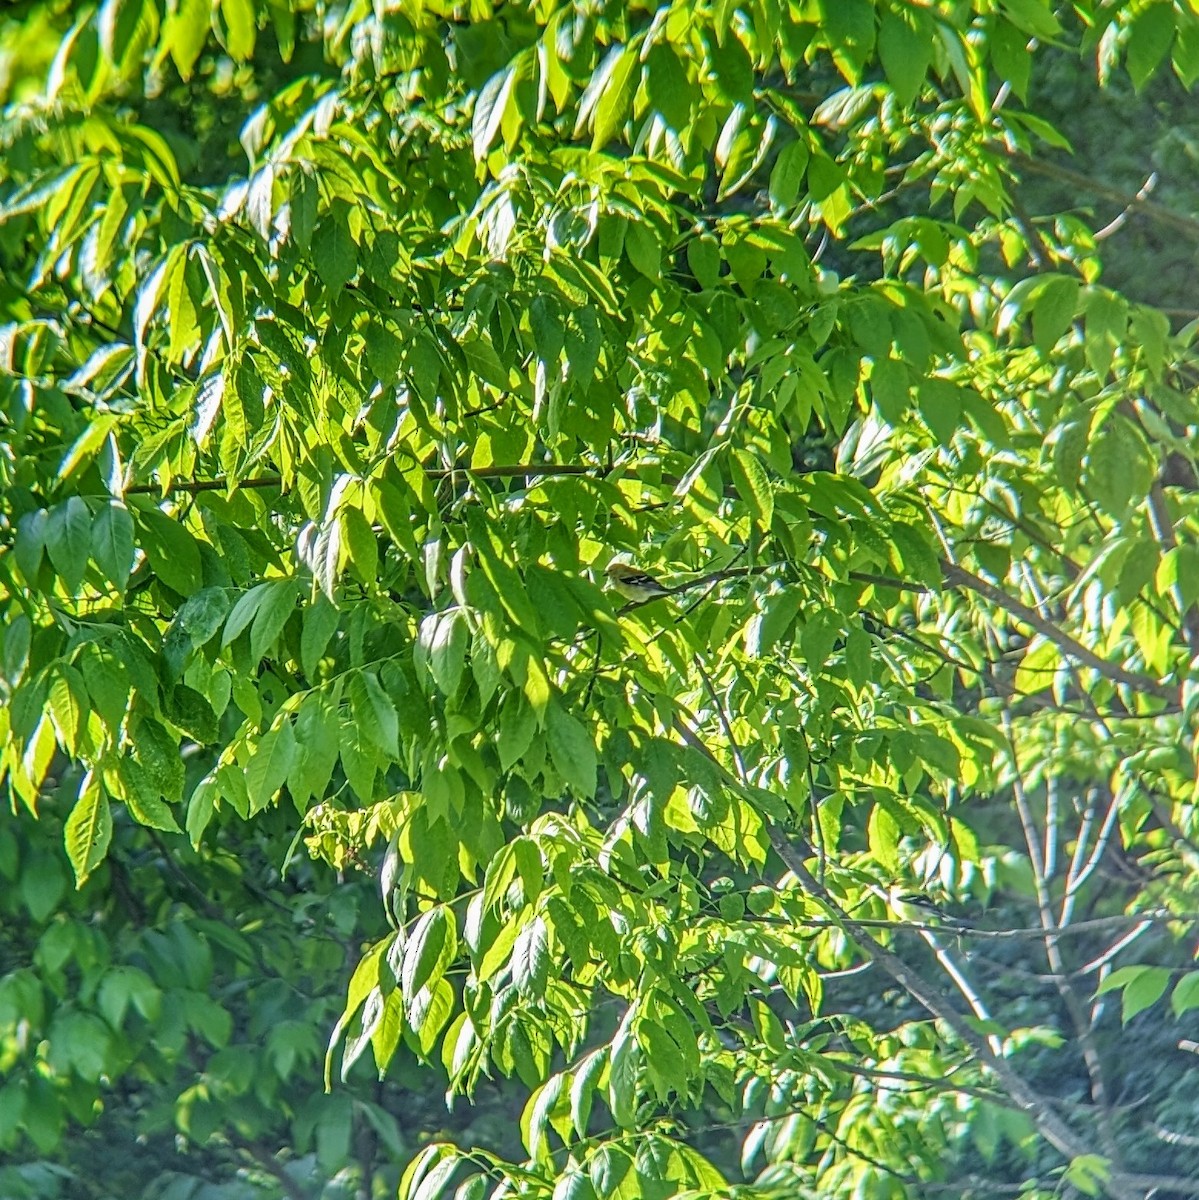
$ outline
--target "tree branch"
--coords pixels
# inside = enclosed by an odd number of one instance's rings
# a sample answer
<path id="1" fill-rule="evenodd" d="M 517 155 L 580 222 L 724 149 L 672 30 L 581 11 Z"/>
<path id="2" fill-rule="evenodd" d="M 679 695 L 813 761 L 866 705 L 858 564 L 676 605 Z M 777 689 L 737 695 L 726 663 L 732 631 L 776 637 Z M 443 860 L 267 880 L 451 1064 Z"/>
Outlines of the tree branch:
<path id="1" fill-rule="evenodd" d="M 1074 189 L 1080 189 L 1121 204 L 1125 209 L 1140 213 L 1160 224 L 1168 226 L 1190 238 L 1199 240 L 1199 222 L 1148 199 L 1139 198 L 1139 194 L 1131 194 L 1067 167 L 1052 163 L 1043 162 L 1025 153 L 997 143 L 994 147 L 1012 162 L 1024 169 L 1058 181 Z"/>
<path id="2" fill-rule="evenodd" d="M 1110 680 L 1169 701 L 1178 700 L 1176 692 L 1152 677 L 1136 673 L 1103 659 L 1052 622 L 1041 616 L 1034 610 L 998 587 L 946 559 L 942 559 L 940 563 L 945 581 L 949 586 L 968 589 L 982 596 L 1058 646 L 1061 650 Z"/>
<path id="3" fill-rule="evenodd" d="M 994 1054 L 986 1038 L 979 1034 L 926 980 L 883 945 L 860 923 L 842 909 L 806 868 L 803 858 L 780 828 L 772 824 L 768 828 L 771 844 L 783 862 L 815 900 L 856 944 L 861 952 L 876 962 L 931 1015 L 946 1024 L 991 1072 L 1011 1098 L 1033 1121 L 1046 1140 L 1065 1156 L 1071 1159 L 1095 1152 L 1058 1113 L 1049 1099 L 1039 1093 L 1004 1059 Z M 1102 1186 L 1114 1200 L 1141 1200 L 1131 1184 L 1114 1171 Z"/>
<path id="4" fill-rule="evenodd" d="M 1056 1111 L 1048 1100 L 1035 1091 L 1006 1061 L 993 1053 L 986 1038 L 981 1035 L 953 1008 L 945 1002 L 938 991 L 913 969 L 876 939 L 867 927 L 839 906 L 831 895 L 807 869 L 802 855 L 786 832 L 768 820 L 765 825 L 771 845 L 783 863 L 819 906 L 867 958 L 877 963 L 932 1016 L 944 1022 L 995 1076 L 1020 1109 L 1028 1114 L 1048 1141 L 1065 1156 L 1071 1159 L 1093 1151 Z M 695 731 L 675 712 L 673 725 L 686 742 L 710 760 L 732 781 L 731 776 Z M 1106 1185 L 1113 1200 L 1138 1200 L 1125 1189 L 1112 1190 L 1110 1179 Z"/>
<path id="5" fill-rule="evenodd" d="M 574 476 L 593 475 L 601 477 L 610 474 L 611 468 L 599 465 L 593 466 L 548 463 L 544 464 L 518 464 L 477 467 L 425 468 L 423 473 L 431 480 L 436 481 L 460 475 L 482 479 L 533 478 L 552 476 Z M 239 489 L 284 487 L 281 476 L 275 474 L 230 482 L 226 477 L 209 480 L 174 480 L 164 488 L 156 484 L 140 484 L 125 489 L 123 494 L 152 494 L 181 492 L 191 494 L 226 489 L 231 486 Z"/>
<path id="6" fill-rule="evenodd" d="M 1005 707 L 1002 716 L 1003 730 L 1007 738 L 1013 775 L 1013 794 L 1024 835 L 1033 876 L 1039 916 L 1044 930 L 1044 949 L 1056 988 L 1074 1027 L 1090 1081 L 1091 1096 L 1098 1110 L 1098 1125 L 1106 1156 L 1118 1166 L 1121 1159 L 1113 1125 L 1105 1065 L 1096 1042 L 1092 1023 L 1072 985 L 1057 936 L 1058 925 L 1054 917 L 1046 855 L 1039 853 L 1039 839 L 1016 750 L 1010 713 Z"/>

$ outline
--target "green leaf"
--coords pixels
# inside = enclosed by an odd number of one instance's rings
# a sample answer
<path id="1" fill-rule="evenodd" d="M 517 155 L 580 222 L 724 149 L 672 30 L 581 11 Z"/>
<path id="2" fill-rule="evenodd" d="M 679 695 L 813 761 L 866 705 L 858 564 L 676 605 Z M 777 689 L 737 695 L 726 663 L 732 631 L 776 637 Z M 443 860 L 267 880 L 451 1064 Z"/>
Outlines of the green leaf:
<path id="1" fill-rule="evenodd" d="M 219 724 L 215 713 L 210 703 L 201 693 L 184 684 L 176 684 L 167 695 L 163 710 L 166 717 L 200 745 L 208 745 L 218 742 L 220 734 Z"/>
<path id="2" fill-rule="evenodd" d="M 176 833 L 181 832 L 172 809 L 163 801 L 159 788 L 154 785 L 143 765 L 134 758 L 123 758 L 119 767 L 119 774 L 124 793 L 118 798 L 123 800 L 128 810 L 137 822 L 148 827 Z"/>
<path id="3" fill-rule="evenodd" d="M 1095 1154 L 1086 1154 L 1073 1157 L 1062 1175 L 1063 1183 L 1087 1196 L 1102 1196 L 1106 1190 L 1106 1185 L 1111 1175 L 1111 1164 L 1107 1159 Z"/>
<path id="4" fill-rule="evenodd" d="M 16 539 L 14 549 L 14 557 L 26 582 L 31 587 L 35 586 L 45 550 L 46 532 L 49 515 L 45 509 L 37 509 L 22 516 L 18 522 Z"/>
<path id="5" fill-rule="evenodd" d="M 133 64 L 139 62 L 147 46 L 158 32 L 157 10 L 150 0 L 105 0 L 98 17 L 101 48 L 108 59 L 123 73 L 130 70 Z"/>
<path id="6" fill-rule="evenodd" d="M 174 622 L 186 632 L 193 646 L 198 648 L 207 644 L 221 628 L 230 606 L 229 598 L 224 588 L 211 587 L 203 589 L 188 599 L 177 612 Z"/>
<path id="7" fill-rule="evenodd" d="M 56 483 L 61 484 L 93 462 L 97 453 L 104 444 L 115 425 L 115 418 L 108 413 L 100 416 L 87 426 L 73 444 L 60 464 L 55 479 Z"/>
<path id="8" fill-rule="evenodd" d="M 1165 992 L 1170 982 L 1171 976 L 1170 969 L 1163 967 L 1134 968 L 1136 973 L 1127 983 L 1123 990 L 1122 1005 L 1122 1020 L 1125 1025 L 1134 1017 L 1157 1002 Z"/>
<path id="9" fill-rule="evenodd" d="M 661 274 L 661 257 L 662 247 L 653 229 L 646 223 L 639 221 L 631 221 L 627 227 L 625 239 L 625 249 L 630 261 L 639 272 L 651 281 L 657 281 Z"/>
<path id="10" fill-rule="evenodd" d="M 873 657 L 874 647 L 870 635 L 863 629 L 855 626 L 851 628 L 847 636 L 844 655 L 847 673 L 851 682 L 858 687 L 865 687 L 874 676 L 875 663 Z"/>
<path id="11" fill-rule="evenodd" d="M 707 236 L 696 236 L 687 243 L 687 258 L 690 269 L 700 287 L 706 289 L 714 288 L 719 282 L 722 258 L 719 245 L 715 239 Z"/>
<path id="12" fill-rule="evenodd" d="M 244 62 L 253 57 L 256 40 L 256 19 L 252 0 L 221 0 L 219 11 L 221 22 L 224 28 L 224 44 L 230 55 L 235 61 Z"/>
<path id="13" fill-rule="evenodd" d="M 330 641 L 340 622 L 340 613 L 322 593 L 315 601 L 304 609 L 301 639 L 301 669 L 308 680 L 315 680 L 320 660 L 324 656 Z"/>
<path id="14" fill-rule="evenodd" d="M 870 393 L 882 416 L 889 424 L 896 426 L 902 421 L 908 410 L 911 390 L 911 378 L 907 366 L 898 360 L 889 358 L 875 360 L 872 364 L 870 378 Z"/>
<path id="15" fill-rule="evenodd" d="M 215 780 L 210 776 L 201 781 L 196 787 L 189 799 L 185 823 L 185 830 L 194 850 L 198 848 L 204 831 L 214 815 L 218 789 Z"/>
<path id="16" fill-rule="evenodd" d="M 897 873 L 899 866 L 898 848 L 901 831 L 889 807 L 879 802 L 872 808 L 868 824 L 868 843 L 871 855 L 876 859 L 887 873 L 893 875 Z"/>
<path id="17" fill-rule="evenodd" d="M 1062 27 L 1047 0 L 1003 0 L 1002 7 L 1008 18 L 1028 36 L 1047 39 L 1058 37 L 1062 31 Z"/>
<path id="18" fill-rule="evenodd" d="M 1092 437 L 1084 463 L 1084 481 L 1087 489 L 1107 513 L 1117 518 L 1123 517 L 1132 501 L 1142 499 L 1152 486 L 1154 467 L 1152 453 L 1143 435 L 1120 413 L 1112 412 Z"/>
<path id="19" fill-rule="evenodd" d="M 425 1149 L 436 1152 L 432 1155 L 422 1152 L 410 1167 L 401 1180 L 397 1200 L 437 1200 L 459 1164 L 459 1152 L 455 1146 L 444 1144 L 434 1144 Z M 412 1171 L 419 1164 L 421 1169 Z"/>
<path id="20" fill-rule="evenodd" d="M 857 84 L 861 70 L 873 49 L 875 41 L 875 18 L 873 6 L 868 0 L 818 0 L 821 30 L 827 39 L 834 62 L 849 82 Z"/>
<path id="21" fill-rule="evenodd" d="M 767 531 L 772 523 L 774 508 L 774 496 L 767 473 L 757 457 L 750 451 L 738 448 L 730 455 L 730 471 L 739 495 L 748 508 L 758 526 Z"/>
<path id="22" fill-rule="evenodd" d="M 77 753 L 79 736 L 87 715 L 86 695 L 82 680 L 78 672 L 72 667 L 63 665 L 59 667 L 51 683 L 48 700 L 48 710 L 53 721 L 59 743 L 72 757 Z"/>
<path id="23" fill-rule="evenodd" d="M 199 550 L 195 539 L 179 522 L 156 509 L 138 510 L 137 519 L 141 537 L 141 545 L 152 570 L 166 585 L 186 597 L 199 590 L 201 583 L 201 566 Z"/>
<path id="24" fill-rule="evenodd" d="M 354 277 L 358 268 L 358 248 L 351 234 L 343 206 L 338 206 L 320 222 L 315 231 L 312 240 L 312 254 L 318 275 L 330 292 L 338 292 Z"/>
<path id="25" fill-rule="evenodd" d="M 355 1016 L 351 1022 L 343 1053 L 341 1074 L 343 1081 L 347 1080 L 351 1069 L 372 1042 L 385 1014 L 386 1002 L 381 988 L 375 987 L 368 993 L 360 1013 Z"/>
<path id="26" fill-rule="evenodd" d="M 607 1096 L 608 1105 L 617 1126 L 623 1129 L 632 1128 L 635 1122 L 637 1102 L 637 1082 L 640 1053 L 638 1043 L 630 1028 L 631 1023 L 627 1015 L 612 1042 L 610 1051 Z"/>
<path id="27" fill-rule="evenodd" d="M 516 69 L 510 66 L 492 75 L 477 94 L 472 121 L 472 143 L 476 161 L 485 158 L 495 140 L 512 97 L 516 76 Z"/>
<path id="28" fill-rule="evenodd" d="M 938 591 L 943 582 L 939 558 L 931 538 L 915 526 L 899 521 L 892 523 L 890 534 L 901 568 L 909 578 L 925 583 Z"/>
<path id="29" fill-rule="evenodd" d="M 168 51 L 183 81 L 189 80 L 210 31 L 212 10 L 211 0 L 176 0 L 175 8 L 164 22 L 162 44 Z"/>
<path id="30" fill-rule="evenodd" d="M 74 496 L 49 510 L 45 527 L 45 546 L 51 563 L 72 594 L 78 590 L 86 570 L 91 548 L 92 516 L 85 502 L 79 496 Z"/>
<path id="31" fill-rule="evenodd" d="M 1029 35 L 1001 17 L 997 17 L 989 39 L 988 46 L 992 67 L 999 78 L 1008 82 L 1017 96 L 1022 100 L 1027 100 L 1032 64 L 1032 55 L 1028 47 Z"/>
<path id="32" fill-rule="evenodd" d="M 146 770 L 150 783 L 162 795 L 174 802 L 181 800 L 184 781 L 184 769 L 178 742 L 158 720 L 140 714 L 132 727 L 130 739 L 136 758 Z"/>
<path id="33" fill-rule="evenodd" d="M 295 608 L 301 585 L 297 579 L 271 581 L 255 609 L 250 638 L 250 651 L 252 659 L 260 660 L 274 645 Z"/>
<path id="34" fill-rule="evenodd" d="M 370 590 L 375 590 L 379 565 L 378 546 L 374 532 L 359 508 L 346 507 L 339 514 L 342 536 L 349 552 L 350 560 L 360 581 Z"/>
<path id="35" fill-rule="evenodd" d="M 683 62 L 673 46 L 667 40 L 654 44 L 645 61 L 643 80 L 647 98 L 650 105 L 661 117 L 666 126 L 678 133 L 683 133 L 689 124 L 692 114 L 693 89 Z"/>
<path id="36" fill-rule="evenodd" d="M 394 760 L 398 755 L 399 720 L 394 704 L 381 685 L 375 671 L 363 671 L 351 677 L 349 688 L 354 719 L 360 731 L 383 753 Z"/>
<path id="37" fill-rule="evenodd" d="M 884 71 L 899 104 L 907 106 L 916 99 L 923 85 L 934 55 L 934 42 L 927 21 L 918 21 L 917 11 L 905 5 L 897 8 L 885 7 L 881 14 L 878 39 L 878 52 Z M 925 27 L 918 30 L 917 23 Z"/>
<path id="38" fill-rule="evenodd" d="M 1170 0 L 1154 0 L 1140 9 L 1129 23 L 1127 31 L 1127 66 L 1135 89 L 1139 92 L 1153 75 L 1168 53 L 1175 34 L 1175 16 L 1174 7 Z"/>
<path id="39" fill-rule="evenodd" d="M 536 915 L 522 926 L 514 942 L 511 958 L 513 984 L 524 994 L 537 997 L 544 996 L 549 974 L 549 944 L 547 927 L 543 917 Z"/>
<path id="40" fill-rule="evenodd" d="M 427 1057 L 431 1052 L 454 1009 L 455 1001 L 455 989 L 448 979 L 443 977 L 428 986 L 427 1001 L 422 1004 L 419 1016 L 418 1039 L 422 1055 Z"/>
<path id="41" fill-rule="evenodd" d="M 105 858 L 112 834 L 112 822 L 109 801 L 97 778 L 89 772 L 82 781 L 79 796 L 65 823 L 64 838 L 68 857 L 74 871 L 77 889 L 82 887 L 90 875 Z"/>
<path id="42" fill-rule="evenodd" d="M 599 1082 L 608 1059 L 608 1047 L 601 1047 L 585 1056 L 575 1072 L 570 1088 L 571 1115 L 572 1123 L 579 1137 L 587 1136 L 594 1097 L 599 1087 Z"/>
<path id="43" fill-rule="evenodd" d="M 106 1021 L 115 1030 L 119 1030 L 123 1024 L 127 1012 L 132 1007 L 149 1021 L 157 1020 L 161 1007 L 162 992 L 142 969 L 130 966 L 117 966 L 105 972 L 97 993 L 97 1004 Z"/>
<path id="44" fill-rule="evenodd" d="M 565 328 L 559 306 L 553 298 L 539 293 L 532 301 L 529 307 L 529 320 L 539 358 L 549 364 L 556 363 L 565 342 Z"/>
<path id="45" fill-rule="evenodd" d="M 1199 971 L 1191 971 L 1178 980 L 1171 995 L 1171 1008 L 1175 1016 L 1181 1016 L 1188 1011 L 1199 1006 Z"/>
<path id="46" fill-rule="evenodd" d="M 1041 286 L 1037 289 L 1032 311 L 1032 321 L 1034 342 L 1040 351 L 1047 355 L 1052 351 L 1058 340 L 1069 328 L 1077 312 L 1081 283 L 1076 277 L 1052 276 L 1043 276 Z"/>
<path id="47" fill-rule="evenodd" d="M 1175 71 L 1187 92 L 1191 91 L 1199 74 L 1199 21 L 1193 19 L 1180 22 L 1177 28 L 1177 34 L 1172 53 L 1172 63 Z"/>
<path id="48" fill-rule="evenodd" d="M 251 814 L 262 810 L 268 805 L 285 782 L 298 750 L 295 741 L 293 728 L 290 720 L 283 720 L 277 727 L 270 730 L 260 739 L 245 769 L 245 779 Z"/>
<path id="49" fill-rule="evenodd" d="M 423 914 L 417 922 L 405 947 L 399 981 L 409 1010 L 420 989 L 439 980 L 457 955 L 457 929 L 452 914 L 445 905 L 438 905 Z"/>
<path id="50" fill-rule="evenodd" d="M 594 116 L 591 125 L 593 133 L 592 150 L 599 150 L 612 140 L 625 120 L 632 98 L 632 75 L 637 62 L 637 55 L 631 46 L 617 46 L 612 48 L 593 76 L 580 102 L 579 111 L 581 122 L 588 111 L 594 111 Z"/>
<path id="51" fill-rule="evenodd" d="M 544 871 L 541 851 L 534 841 L 526 837 L 518 837 L 511 844 L 516 864 L 517 872 L 523 884 L 525 904 L 533 904 L 541 894 L 544 884 Z"/>
<path id="52" fill-rule="evenodd" d="M 469 633 L 461 609 L 453 609 L 446 612 L 430 614 L 421 624 L 418 644 L 425 657 L 429 672 L 440 690 L 447 696 L 455 695 L 462 677 L 469 640 Z"/>
<path id="53" fill-rule="evenodd" d="M 920 379 L 917 390 L 917 408 L 923 420 L 942 446 L 949 446 L 962 426 L 962 401 L 959 387 L 947 380 L 931 377 Z"/>
<path id="54" fill-rule="evenodd" d="M 500 715 L 497 745 L 501 769 L 506 771 L 519 761 L 529 748 L 537 728 L 537 715 L 520 693 L 512 693 L 506 699 Z"/>
<path id="55" fill-rule="evenodd" d="M 810 155 L 806 141 L 796 140 L 787 144 L 780 152 L 771 171 L 768 189 L 772 204 L 778 209 L 786 211 L 796 204 Z"/>
<path id="56" fill-rule="evenodd" d="M 242 595 L 234 605 L 225 622 L 221 643 L 222 649 L 234 641 L 249 625 L 254 618 L 260 605 L 265 602 L 273 586 L 272 582 L 264 582 L 257 585 Z"/>
<path id="57" fill-rule="evenodd" d="M 1063 661 L 1061 652 L 1055 643 L 1039 636 L 1031 640 L 1022 658 L 1012 683 L 1018 694 L 1033 695 L 1052 686 L 1057 672 Z"/>
<path id="58" fill-rule="evenodd" d="M 32 624 L 25 613 L 17 613 L 10 621 L 4 632 L 3 641 L 3 650 L 0 656 L 0 676 L 13 688 L 19 683 L 25 671 L 28 661 L 31 642 Z"/>
<path id="59" fill-rule="evenodd" d="M 551 759 L 557 772 L 582 796 L 590 798 L 595 795 L 597 766 L 596 747 L 586 727 L 557 703 L 551 703 L 547 710 L 547 738 Z"/>

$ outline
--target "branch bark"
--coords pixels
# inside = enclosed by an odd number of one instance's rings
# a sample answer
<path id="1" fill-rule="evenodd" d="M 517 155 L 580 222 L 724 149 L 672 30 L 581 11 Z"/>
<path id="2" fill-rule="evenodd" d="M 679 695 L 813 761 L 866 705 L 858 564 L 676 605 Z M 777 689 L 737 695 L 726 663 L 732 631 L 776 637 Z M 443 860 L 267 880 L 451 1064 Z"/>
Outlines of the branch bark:
<path id="1" fill-rule="evenodd" d="M 535 478 L 554 476 L 603 476 L 611 472 L 609 467 L 547 463 L 543 464 L 516 464 L 479 467 L 425 468 L 423 473 L 431 480 L 442 480 L 456 475 L 469 476 L 480 479 Z M 180 492 L 193 494 L 229 488 L 230 484 L 228 478 L 218 478 L 210 480 L 173 480 L 165 489 L 156 484 L 141 484 L 124 489 L 124 495 L 143 495 Z M 284 487 L 281 476 L 274 474 L 236 481 L 233 486 L 240 489 Z"/>
<path id="2" fill-rule="evenodd" d="M 987 1039 L 976 1032 L 957 1011 L 944 1002 L 937 990 L 905 962 L 875 939 L 869 931 L 838 906 L 831 896 L 807 869 L 801 855 L 780 828 L 769 825 L 769 837 L 775 852 L 813 898 L 839 925 L 865 955 L 874 961 L 931 1015 L 948 1026 L 988 1069 L 1019 1108 L 1027 1114 L 1047 1141 L 1069 1159 L 1094 1153 L 1094 1147 L 1090 1146 L 1055 1109 L 1050 1100 L 1040 1094 L 1004 1059 L 993 1053 Z M 1121 1174 L 1114 1171 L 1104 1183 L 1105 1192 L 1114 1200 L 1142 1200 L 1141 1192 Z"/>
<path id="3" fill-rule="evenodd" d="M 1173 211 L 1165 206 L 1110 185 L 1067 167 L 1052 163 L 1046 163 L 1020 151 L 997 144 L 997 149 L 1016 165 L 1024 169 L 1058 181 L 1074 189 L 1080 189 L 1116 202 L 1124 208 L 1144 215 L 1159 224 L 1165 225 L 1195 240 L 1199 240 L 1199 221 Z"/>
<path id="4" fill-rule="evenodd" d="M 1098 1126 L 1106 1157 L 1117 1166 L 1122 1162 L 1112 1120 L 1110 1093 L 1105 1068 L 1088 1014 L 1072 985 L 1058 939 L 1058 924 L 1054 917 L 1047 856 L 1038 852 L 1039 837 L 1016 751 L 1010 714 L 1005 708 L 1003 715 L 1003 727 L 1007 739 L 1013 773 L 1013 793 L 1025 840 L 1033 875 L 1039 915 L 1044 931 L 1044 951 L 1059 995 L 1073 1025 L 1090 1081 L 1091 1097 L 1098 1109 Z"/>
<path id="5" fill-rule="evenodd" d="M 1176 690 L 1149 676 L 1130 671 L 1118 664 L 1105 660 L 1053 623 L 1022 602 L 996 586 L 946 559 L 940 563 L 945 581 L 949 586 L 967 589 L 980 595 L 1055 644 L 1065 653 L 1112 681 L 1168 701 L 1177 701 L 1179 697 Z"/>

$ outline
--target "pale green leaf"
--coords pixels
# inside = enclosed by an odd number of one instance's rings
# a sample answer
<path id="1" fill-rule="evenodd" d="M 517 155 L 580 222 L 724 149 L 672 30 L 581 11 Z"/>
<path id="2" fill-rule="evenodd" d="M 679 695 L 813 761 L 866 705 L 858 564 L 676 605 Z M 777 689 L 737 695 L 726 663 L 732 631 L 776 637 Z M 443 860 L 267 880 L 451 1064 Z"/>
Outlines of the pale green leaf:
<path id="1" fill-rule="evenodd" d="M 109 801 L 97 778 L 89 772 L 83 779 L 78 798 L 65 822 L 64 837 L 67 853 L 75 874 L 77 888 L 81 888 L 93 871 L 105 859 L 112 834 L 112 822 Z"/>

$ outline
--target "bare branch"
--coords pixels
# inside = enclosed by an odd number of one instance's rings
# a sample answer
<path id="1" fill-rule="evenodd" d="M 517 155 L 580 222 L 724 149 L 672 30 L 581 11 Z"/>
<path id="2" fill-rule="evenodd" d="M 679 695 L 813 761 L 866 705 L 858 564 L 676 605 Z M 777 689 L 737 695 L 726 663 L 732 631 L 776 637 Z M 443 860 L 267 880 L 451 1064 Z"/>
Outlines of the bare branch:
<path id="1" fill-rule="evenodd" d="M 1058 939 L 1058 926 L 1054 916 L 1045 861 L 1040 852 L 1040 840 L 1025 787 L 1014 740 L 1010 711 L 1005 708 L 1002 715 L 1003 730 L 1007 738 L 1013 774 L 1013 793 L 1032 869 L 1040 919 L 1045 932 L 1043 944 L 1049 966 L 1054 975 L 1054 983 L 1074 1027 L 1088 1073 L 1092 1098 L 1098 1108 L 1098 1123 L 1106 1157 L 1117 1166 L 1121 1160 L 1119 1144 L 1113 1126 L 1106 1072 L 1095 1038 L 1092 1021 L 1072 986 Z"/>
<path id="2" fill-rule="evenodd" d="M 562 476 L 592 476 L 601 477 L 609 473 L 609 467 L 547 463 L 543 464 L 515 464 L 478 467 L 424 468 L 424 474 L 431 480 L 436 481 L 457 476 L 467 476 L 480 479 L 536 478 Z M 158 484 L 139 484 L 124 489 L 124 495 L 175 493 L 179 492 L 191 494 L 235 488 L 242 489 L 284 487 L 281 476 L 274 474 L 240 480 L 231 480 L 225 477 L 208 480 L 173 480 L 164 487 Z"/>
<path id="3" fill-rule="evenodd" d="M 1193 239 L 1199 240 L 1199 221 L 1178 213 L 1158 203 L 1133 195 L 1082 173 L 1057 164 L 1044 162 L 1020 151 L 1011 149 L 1001 143 L 996 143 L 994 147 L 1023 169 L 1054 179 L 1073 188 L 1112 200 L 1149 218 L 1159 224 L 1167 226 Z"/>
<path id="4" fill-rule="evenodd" d="M 1095 242 L 1102 241 L 1116 233 L 1125 223 L 1137 206 L 1144 203 L 1156 186 L 1159 177 L 1157 171 L 1151 172 L 1133 198 L 1121 211 L 1116 217 L 1094 233 Z"/>

